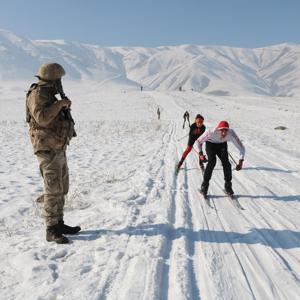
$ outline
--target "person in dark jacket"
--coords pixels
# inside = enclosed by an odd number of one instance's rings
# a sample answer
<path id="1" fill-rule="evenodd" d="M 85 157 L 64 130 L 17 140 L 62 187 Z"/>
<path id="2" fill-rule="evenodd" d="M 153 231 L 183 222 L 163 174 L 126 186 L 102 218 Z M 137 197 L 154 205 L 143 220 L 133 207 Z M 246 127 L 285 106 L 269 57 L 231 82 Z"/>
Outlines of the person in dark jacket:
<path id="1" fill-rule="evenodd" d="M 189 127 L 191 127 L 189 118 L 189 114 L 188 111 L 186 111 L 183 116 L 184 120 L 183 127 L 184 130 L 185 126 L 185 122 L 187 121 L 189 125 Z"/>
<path id="2" fill-rule="evenodd" d="M 203 116 L 199 114 L 197 114 L 195 120 L 195 122 L 190 126 L 190 130 L 189 135 L 188 144 L 183 154 L 181 159 L 177 165 L 176 167 L 176 171 L 178 172 L 181 166 L 188 155 L 192 149 L 195 142 L 205 131 L 206 129 L 205 125 L 203 124 L 204 120 Z M 206 161 L 206 158 L 203 154 L 199 156 L 199 163 L 202 168 L 204 162 Z"/>

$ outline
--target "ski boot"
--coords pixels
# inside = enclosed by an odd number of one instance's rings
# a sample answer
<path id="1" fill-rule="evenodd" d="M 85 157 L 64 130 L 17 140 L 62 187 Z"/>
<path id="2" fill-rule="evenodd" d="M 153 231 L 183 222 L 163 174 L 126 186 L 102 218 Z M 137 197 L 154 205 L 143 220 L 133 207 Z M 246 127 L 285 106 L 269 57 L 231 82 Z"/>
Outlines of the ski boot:
<path id="1" fill-rule="evenodd" d="M 178 174 L 179 171 L 184 161 L 184 159 L 181 159 L 176 166 L 175 169 L 176 174 Z"/>
<path id="2" fill-rule="evenodd" d="M 230 196 L 233 196 L 234 193 L 232 189 L 232 183 L 230 182 L 226 182 L 224 187 L 225 189 L 225 193 Z"/>
<path id="3" fill-rule="evenodd" d="M 207 182 L 203 181 L 201 185 L 201 187 L 200 191 L 202 195 L 206 197 L 207 195 L 209 184 Z"/>

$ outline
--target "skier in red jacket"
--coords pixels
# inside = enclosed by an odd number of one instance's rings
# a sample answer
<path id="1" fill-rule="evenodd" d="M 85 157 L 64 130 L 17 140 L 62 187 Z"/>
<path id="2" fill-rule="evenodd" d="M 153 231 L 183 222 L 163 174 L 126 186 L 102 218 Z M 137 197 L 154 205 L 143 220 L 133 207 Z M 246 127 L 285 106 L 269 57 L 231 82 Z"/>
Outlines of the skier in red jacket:
<path id="1" fill-rule="evenodd" d="M 177 165 L 176 168 L 176 172 L 178 172 L 185 159 L 192 149 L 195 142 L 205 131 L 206 128 L 204 124 L 203 125 L 204 120 L 203 116 L 199 114 L 197 114 L 195 120 L 195 121 L 190 127 L 189 135 L 188 144 L 183 154 L 181 159 Z M 205 156 L 202 154 L 199 158 L 199 162 L 201 167 L 203 166 L 203 162 L 207 161 L 206 160 Z"/>

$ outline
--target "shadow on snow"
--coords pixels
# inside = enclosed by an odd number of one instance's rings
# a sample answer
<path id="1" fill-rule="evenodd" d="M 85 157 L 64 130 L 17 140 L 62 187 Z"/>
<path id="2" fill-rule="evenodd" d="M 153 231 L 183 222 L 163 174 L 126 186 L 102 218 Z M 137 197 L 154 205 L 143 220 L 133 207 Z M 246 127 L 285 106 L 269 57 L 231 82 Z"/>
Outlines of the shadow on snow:
<path id="1" fill-rule="evenodd" d="M 116 235 L 141 236 L 156 236 L 161 235 L 171 240 L 174 240 L 183 237 L 195 242 L 214 243 L 248 244 L 258 244 L 268 246 L 273 248 L 290 249 L 300 247 L 300 232 L 288 230 L 279 230 L 260 228 L 259 229 L 255 228 L 246 233 L 231 232 L 212 230 L 204 230 L 195 231 L 185 228 L 175 228 L 171 225 L 167 224 L 154 224 L 152 225 L 141 225 L 134 227 L 128 227 L 118 230 L 103 229 L 82 231 L 76 236 L 72 237 L 73 240 L 95 240 L 105 235 L 113 236 Z"/>
<path id="2" fill-rule="evenodd" d="M 288 170 L 276 168 L 273 168 L 261 166 L 262 167 L 244 167 L 243 170 L 246 171 L 264 171 L 273 172 L 286 173 L 290 174 L 291 173 L 297 173 L 297 170 Z"/>
<path id="3" fill-rule="evenodd" d="M 300 195 L 289 195 L 279 196 L 273 193 L 272 195 L 259 195 L 241 194 L 235 194 L 238 198 L 239 199 L 243 198 L 258 199 L 268 199 L 278 201 L 300 201 Z M 214 194 L 210 196 L 215 199 L 221 198 L 225 198 L 227 196 L 221 195 L 214 195 Z"/>

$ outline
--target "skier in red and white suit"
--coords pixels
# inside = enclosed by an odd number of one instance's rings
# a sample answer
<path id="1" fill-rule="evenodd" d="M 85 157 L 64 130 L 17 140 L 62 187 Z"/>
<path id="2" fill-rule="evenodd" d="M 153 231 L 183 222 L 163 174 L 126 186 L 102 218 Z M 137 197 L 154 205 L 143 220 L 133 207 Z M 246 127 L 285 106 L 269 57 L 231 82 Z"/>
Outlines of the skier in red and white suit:
<path id="1" fill-rule="evenodd" d="M 234 130 L 229 128 L 229 125 L 227 121 L 221 121 L 215 129 L 206 131 L 203 135 L 198 138 L 197 141 L 199 149 L 199 155 L 203 155 L 202 148 L 202 144 L 206 141 L 206 153 L 208 158 L 208 162 L 204 174 L 204 178 L 201 187 L 201 194 L 207 195 L 209 184 L 212 174 L 214 168 L 216 164 L 216 156 L 218 156 L 222 163 L 223 167 L 224 176 L 225 182 L 225 192 L 230 195 L 233 195 L 234 193 L 232 189 L 232 174 L 231 165 L 228 158 L 227 142 L 229 141 L 233 142 L 238 149 L 240 153 L 240 157 L 239 162 L 236 167 L 237 172 L 242 169 L 245 152 L 245 148 L 237 135 Z"/>
<path id="2" fill-rule="evenodd" d="M 181 166 L 186 158 L 193 148 L 193 146 L 197 139 L 205 132 L 206 128 L 204 124 L 203 125 L 204 119 L 203 115 L 197 114 L 195 118 L 195 121 L 190 127 L 189 135 L 188 144 L 182 156 L 181 160 L 179 162 L 176 167 L 176 172 L 178 172 Z M 200 156 L 199 157 L 199 162 L 200 166 L 203 166 L 203 162 L 206 162 L 206 159 L 204 155 Z"/>

